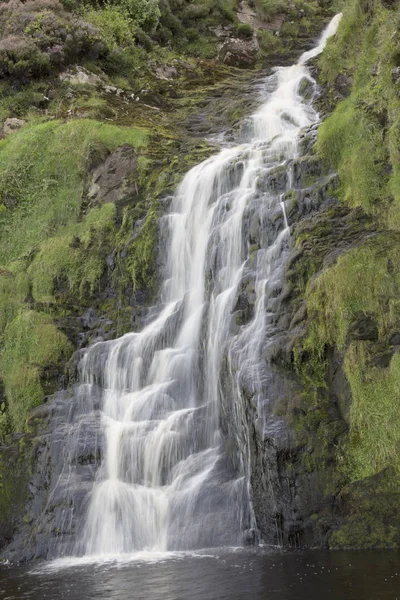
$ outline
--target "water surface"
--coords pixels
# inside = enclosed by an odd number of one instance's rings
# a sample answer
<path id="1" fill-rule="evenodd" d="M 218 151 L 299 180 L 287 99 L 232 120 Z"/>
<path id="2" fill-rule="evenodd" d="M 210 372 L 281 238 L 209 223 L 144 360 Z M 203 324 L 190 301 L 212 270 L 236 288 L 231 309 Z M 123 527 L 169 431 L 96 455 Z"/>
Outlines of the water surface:
<path id="1" fill-rule="evenodd" d="M 68 561 L 17 567 L 11 566 L 0 567 L 0 599 L 5 600 L 27 599 L 38 600 L 90 600 L 94 599 L 125 600 L 239 600 L 247 598 L 258 600 L 400 600 L 400 554 L 395 551 L 348 551 L 328 552 L 320 551 L 296 552 L 280 554 L 258 549 L 230 551 L 213 549 L 199 554 L 169 553 L 161 554 L 143 553 L 99 563 L 85 559 L 73 566 Z"/>

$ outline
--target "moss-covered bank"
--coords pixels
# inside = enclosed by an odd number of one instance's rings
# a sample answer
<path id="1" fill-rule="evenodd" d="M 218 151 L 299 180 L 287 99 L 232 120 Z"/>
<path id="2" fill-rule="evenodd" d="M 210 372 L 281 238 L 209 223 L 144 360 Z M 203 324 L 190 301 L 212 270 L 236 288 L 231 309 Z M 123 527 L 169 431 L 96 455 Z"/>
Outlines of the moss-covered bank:
<path id="1" fill-rule="evenodd" d="M 320 529 L 325 529 L 331 547 L 397 547 L 400 541 L 399 526 L 396 508 L 400 494 L 399 459 L 400 437 L 400 381 L 399 358 L 400 328 L 399 295 L 400 273 L 399 269 L 400 239 L 398 232 L 400 203 L 399 172 L 400 79 L 399 74 L 400 40 L 399 34 L 400 6 L 395 2 L 349 0 L 343 7 L 343 16 L 337 36 L 328 43 L 326 51 L 319 61 L 320 77 L 327 89 L 322 108 L 330 113 L 320 128 L 316 149 L 321 160 L 340 177 L 336 193 L 341 202 L 364 221 L 364 235 L 356 235 L 351 246 L 343 253 L 338 252 L 306 278 L 304 296 L 307 306 L 307 333 L 297 343 L 294 353 L 294 366 L 303 384 L 302 417 L 295 416 L 298 430 L 305 422 L 309 447 L 321 461 L 320 467 L 328 466 L 330 477 L 323 485 L 327 509 L 318 516 Z M 343 425 L 338 434 L 332 412 L 334 406 L 338 406 Z M 325 440 L 322 446 L 315 443 L 316 438 Z M 342 373 L 342 382 L 338 387 L 338 373 Z M 298 237 L 298 245 L 305 241 Z"/>

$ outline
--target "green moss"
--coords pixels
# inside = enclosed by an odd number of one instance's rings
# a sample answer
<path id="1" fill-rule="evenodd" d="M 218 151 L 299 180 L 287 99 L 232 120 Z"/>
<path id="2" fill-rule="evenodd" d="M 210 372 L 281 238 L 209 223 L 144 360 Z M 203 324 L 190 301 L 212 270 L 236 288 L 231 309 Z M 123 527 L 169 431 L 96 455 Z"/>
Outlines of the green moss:
<path id="1" fill-rule="evenodd" d="M 92 294 L 99 282 L 104 270 L 105 263 L 103 250 L 107 248 L 107 241 L 115 230 L 115 205 L 110 202 L 99 208 L 95 208 L 90 211 L 84 221 L 63 229 L 57 234 L 43 243 L 28 270 L 32 285 L 32 294 L 35 301 L 44 303 L 53 302 L 58 291 L 66 283 L 68 292 L 79 297 Z"/>
<path id="2" fill-rule="evenodd" d="M 400 329 L 400 315 L 398 309 L 398 301 L 400 286 L 400 240 L 394 235 L 380 235 L 370 239 L 361 246 L 339 257 L 336 264 L 322 273 L 317 280 L 308 286 L 306 295 L 310 324 L 308 336 L 300 342 L 295 351 L 295 368 L 300 375 L 308 395 L 317 399 L 317 406 L 321 401 L 321 390 L 326 377 L 325 352 L 328 346 L 344 351 L 344 370 L 351 389 L 352 397 L 349 416 L 349 435 L 338 456 L 349 482 L 374 475 L 390 465 L 397 465 L 400 442 L 400 361 L 397 353 L 391 358 L 390 336 Z M 352 341 L 353 327 L 358 327 L 366 318 L 376 324 L 378 340 L 366 341 Z M 382 354 L 384 359 L 381 364 L 378 357 Z"/>
<path id="3" fill-rule="evenodd" d="M 352 344 L 346 352 L 345 359 L 345 372 L 352 391 L 352 401 L 350 411 L 350 437 L 348 445 L 349 452 L 346 458 L 346 466 L 350 480 L 356 480 L 373 475 L 390 465 L 399 468 L 400 428 L 400 356 L 395 354 L 391 360 L 388 368 L 381 368 L 371 365 L 372 358 L 367 342 L 360 342 Z"/>
<path id="4" fill-rule="evenodd" d="M 154 203 L 151 207 L 140 231 L 129 247 L 129 257 L 127 261 L 127 267 L 135 289 L 146 289 L 154 293 L 155 259 L 157 224 L 157 205 Z"/>
<path id="5" fill-rule="evenodd" d="M 29 279 L 25 272 L 14 273 L 10 270 L 0 269 L 0 335 L 2 334 L 8 322 L 12 320 L 18 312 L 21 305 L 28 295 L 29 291 Z"/>
<path id="6" fill-rule="evenodd" d="M 338 499 L 340 503 L 346 507 L 347 515 L 329 537 L 329 547 L 334 548 L 397 548 L 400 544 L 400 520 L 397 508 L 400 500 L 400 487 L 398 473 L 394 468 L 388 468 L 378 475 L 347 486 L 340 493 Z"/>
<path id="7" fill-rule="evenodd" d="M 368 240 L 365 244 L 339 257 L 336 264 L 322 274 L 308 290 L 306 295 L 308 308 L 313 324 L 311 329 L 316 339 L 320 340 L 319 345 L 332 344 L 342 349 L 345 345 L 350 325 L 359 314 L 372 313 L 377 322 L 380 335 L 384 337 L 399 324 L 396 311 L 388 310 L 398 297 L 400 286 L 400 241 L 397 235 L 388 236 L 382 235 Z"/>
<path id="8" fill-rule="evenodd" d="M 353 99 L 349 98 L 340 104 L 334 113 L 322 125 L 319 132 L 317 148 L 321 156 L 325 157 L 331 166 L 337 170 L 341 184 L 340 195 L 343 200 L 352 207 L 361 206 L 368 212 L 373 212 L 377 210 L 377 203 L 382 204 L 387 198 L 387 189 L 388 177 L 386 171 L 386 155 L 384 147 L 383 132 L 378 121 L 358 108 Z"/>
<path id="9" fill-rule="evenodd" d="M 20 431 L 24 429 L 29 410 L 33 407 L 41 403 L 45 394 L 41 382 L 42 368 L 51 363 L 56 364 L 69 356 L 72 351 L 72 347 L 66 338 L 54 325 L 51 318 L 47 315 L 29 310 L 22 310 L 15 319 L 7 325 L 4 334 L 0 363 L 0 371 L 4 382 L 9 412 L 15 428 Z"/>

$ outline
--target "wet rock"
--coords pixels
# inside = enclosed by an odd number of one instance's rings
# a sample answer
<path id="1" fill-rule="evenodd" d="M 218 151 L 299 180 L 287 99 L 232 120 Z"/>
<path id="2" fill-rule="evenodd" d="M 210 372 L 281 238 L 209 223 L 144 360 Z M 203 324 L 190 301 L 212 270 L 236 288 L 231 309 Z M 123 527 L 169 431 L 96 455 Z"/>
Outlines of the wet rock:
<path id="1" fill-rule="evenodd" d="M 306 100 L 311 100 L 315 92 L 315 85 L 313 81 L 307 77 L 304 77 L 301 81 L 299 87 L 299 94 Z"/>
<path id="2" fill-rule="evenodd" d="M 392 345 L 399 346 L 400 344 L 400 332 L 396 332 L 390 336 L 389 343 Z"/>
<path id="3" fill-rule="evenodd" d="M 352 86 L 352 80 L 351 76 L 346 73 L 339 73 L 336 79 L 335 84 L 335 89 L 338 94 L 340 99 L 344 99 L 344 98 L 348 97 L 351 92 Z"/>
<path id="4" fill-rule="evenodd" d="M 391 74 L 393 83 L 398 84 L 400 84 L 400 66 L 398 66 L 393 68 Z"/>

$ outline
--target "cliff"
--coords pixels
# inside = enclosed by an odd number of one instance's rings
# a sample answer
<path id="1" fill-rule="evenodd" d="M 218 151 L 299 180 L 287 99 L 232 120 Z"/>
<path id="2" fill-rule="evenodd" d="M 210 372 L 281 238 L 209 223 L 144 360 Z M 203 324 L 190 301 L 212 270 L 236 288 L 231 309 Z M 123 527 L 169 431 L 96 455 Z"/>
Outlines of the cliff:
<path id="1" fill-rule="evenodd" d="M 0 107 L 4 138 L 0 143 L 0 315 L 1 355 L 0 542 L 5 556 L 17 559 L 47 556 L 49 542 L 61 534 L 58 521 L 65 498 L 53 499 L 38 536 L 37 522 L 48 508 L 50 484 L 62 468 L 62 438 L 56 436 L 67 415 L 80 354 L 89 344 L 139 330 L 158 292 L 163 238 L 158 224 L 183 173 L 216 151 L 218 134 L 236 140 L 241 119 L 257 105 L 260 81 L 272 66 L 291 61 L 308 47 L 334 9 L 325 2 L 255 2 L 254 6 L 230 0 L 216 2 L 122 2 L 95 8 L 89 3 L 7 2 L 0 12 Z M 257 417 L 250 392 L 243 391 L 246 433 L 241 432 L 225 406 L 221 420 L 223 431 L 249 444 L 253 498 L 258 527 L 265 541 L 292 546 L 315 545 L 334 547 L 395 547 L 399 540 L 397 467 L 398 423 L 397 351 L 400 341 L 397 305 L 397 215 L 399 168 L 399 8 L 397 4 L 348 0 L 338 33 L 314 66 L 321 88 L 318 104 L 324 119 L 320 129 L 304 132 L 303 156 L 293 163 L 293 188 L 285 195 L 291 232 L 291 253 L 285 269 L 285 282 L 277 298 L 278 335 L 266 342 L 265 360 L 272 375 L 270 418 L 280 426 L 261 438 L 254 424 Z M 240 324 L 246 322 L 253 311 L 251 290 L 242 290 Z M 99 463 L 89 444 L 76 459 L 83 468 Z M 257 249 L 259 230 L 249 229 L 249 244 Z M 277 170 L 273 184 L 278 189 L 284 175 Z"/>

